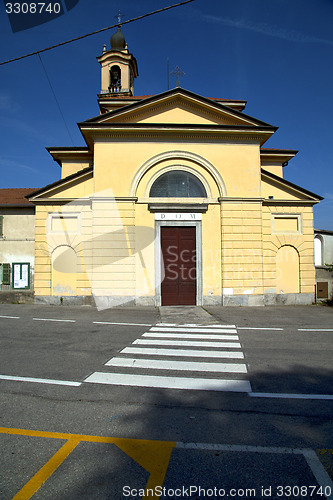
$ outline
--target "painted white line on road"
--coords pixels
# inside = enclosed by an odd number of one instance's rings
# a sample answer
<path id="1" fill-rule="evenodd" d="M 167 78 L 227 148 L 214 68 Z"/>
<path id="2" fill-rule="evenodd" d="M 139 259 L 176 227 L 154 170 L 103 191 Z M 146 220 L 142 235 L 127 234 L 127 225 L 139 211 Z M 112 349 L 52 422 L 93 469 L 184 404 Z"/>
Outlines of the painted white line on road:
<path id="1" fill-rule="evenodd" d="M 323 492 L 328 491 L 332 493 L 324 497 L 329 500 L 333 500 L 333 482 L 320 461 L 314 450 L 310 449 L 274 447 L 253 446 L 203 443 L 192 443 L 176 442 L 176 448 L 180 449 L 207 450 L 227 452 L 259 453 L 274 454 L 303 455 L 318 484 L 322 489 Z"/>
<path id="2" fill-rule="evenodd" d="M 321 332 L 333 332 L 333 329 L 327 328 L 320 329 L 314 328 L 299 328 L 298 331 L 305 331 L 314 332 L 312 331 Z"/>
<path id="3" fill-rule="evenodd" d="M 155 331 L 164 332 L 190 332 L 195 333 L 193 332 L 202 333 L 237 333 L 237 329 L 220 329 L 222 328 L 212 330 L 208 328 L 204 327 L 205 328 L 200 328 L 180 327 L 153 327 L 149 330 L 153 332 Z"/>
<path id="4" fill-rule="evenodd" d="M 93 321 L 93 324 L 111 325 L 124 326 L 150 326 L 153 324 L 135 323 L 127 323 L 111 322 L 97 321 Z"/>
<path id="5" fill-rule="evenodd" d="M 256 453 L 262 453 L 285 454 L 303 454 L 306 449 L 302 449 L 294 448 L 296 449 L 281 447 L 268 447 L 264 446 L 242 445 L 221 444 L 209 443 L 180 442 L 176 442 L 176 448 L 188 449 L 209 450 L 223 451 L 227 452 L 231 451 L 235 452 Z"/>
<path id="6" fill-rule="evenodd" d="M 76 320 L 66 319 L 60 319 L 42 318 L 32 318 L 33 320 L 38 321 L 42 321 L 59 322 L 69 322 L 73 323 L 77 321 Z"/>
<path id="7" fill-rule="evenodd" d="M 146 369 L 178 370 L 183 371 L 185 370 L 205 372 L 234 373 L 247 373 L 247 369 L 245 364 L 237 363 L 225 363 L 203 362 L 170 361 L 164 360 L 145 359 L 125 358 L 113 358 L 104 365 L 108 366 L 127 367 Z"/>
<path id="8" fill-rule="evenodd" d="M 284 328 L 266 327 L 237 327 L 239 331 L 240 330 L 253 330 L 276 331 L 283 331 L 284 329 Z"/>
<path id="9" fill-rule="evenodd" d="M 239 340 L 239 337 L 236 335 L 226 335 L 200 334 L 192 333 L 193 334 L 186 333 L 167 333 L 151 332 L 147 332 L 142 335 L 144 337 L 149 337 L 172 338 L 196 339 L 209 340 L 209 339 L 214 340 Z"/>
<path id="10" fill-rule="evenodd" d="M 236 328 L 236 325 L 227 325 L 217 324 L 209 325 L 189 324 L 185 324 L 167 323 L 156 323 L 155 327 L 156 326 L 163 327 L 182 327 L 201 328 L 212 328 L 210 329 L 219 328 Z"/>
<path id="11" fill-rule="evenodd" d="M 322 463 L 320 461 L 314 450 L 310 449 L 306 449 L 302 452 L 318 483 L 322 488 L 323 492 L 330 490 L 330 494 L 325 496 L 327 500 L 333 500 L 333 483 L 330 477 L 324 468 Z"/>
<path id="12" fill-rule="evenodd" d="M 251 388 L 250 383 L 245 380 L 235 380 L 213 379 L 161 376 L 141 375 L 117 373 L 111 373 L 95 372 L 87 378 L 84 382 L 101 384 L 145 387 L 158 388 L 175 389 L 194 390 L 242 392 L 250 392 Z"/>
<path id="13" fill-rule="evenodd" d="M 157 345 L 180 346 L 198 347 L 231 348 L 241 348 L 241 344 L 236 342 L 216 342 L 194 341 L 190 341 L 166 340 L 144 339 L 137 339 L 131 344 L 142 344 Z"/>
<path id="14" fill-rule="evenodd" d="M 20 317 L 15 316 L 11 316 L 1 315 L 0 318 L 11 319 L 20 319 Z"/>
<path id="15" fill-rule="evenodd" d="M 253 392 L 249 393 L 250 398 L 251 397 L 264 398 L 271 398 L 290 399 L 321 400 L 333 400 L 333 395 L 317 394 L 302 394 L 280 393 L 260 393 Z"/>
<path id="16" fill-rule="evenodd" d="M 171 349 L 139 347 L 125 347 L 120 353 L 131 354 L 153 355 L 160 356 L 178 356 L 183 357 L 222 358 L 240 359 L 244 359 L 244 353 L 237 351 L 211 351 L 199 350 Z"/>
<path id="17" fill-rule="evenodd" d="M 77 387 L 82 385 L 82 382 L 66 381 L 58 380 L 46 379 L 36 378 L 26 377 L 14 376 L 0 375 L 0 380 L 16 381 L 23 382 L 27 382 L 38 383 L 56 385 L 73 386 Z"/>

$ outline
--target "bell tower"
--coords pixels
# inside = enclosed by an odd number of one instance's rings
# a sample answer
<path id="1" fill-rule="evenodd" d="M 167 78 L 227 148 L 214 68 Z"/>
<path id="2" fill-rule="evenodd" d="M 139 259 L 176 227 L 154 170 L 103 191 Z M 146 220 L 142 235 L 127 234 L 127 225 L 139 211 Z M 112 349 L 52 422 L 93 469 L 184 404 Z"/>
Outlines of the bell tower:
<path id="1" fill-rule="evenodd" d="M 108 51 L 105 45 L 102 54 L 97 59 L 101 66 L 101 91 L 99 97 L 102 98 L 108 97 L 109 98 L 124 96 L 134 96 L 134 80 L 138 75 L 138 70 L 136 58 L 128 51 L 126 41 L 119 24 L 117 32 L 112 35 L 110 41 L 111 48 Z"/>

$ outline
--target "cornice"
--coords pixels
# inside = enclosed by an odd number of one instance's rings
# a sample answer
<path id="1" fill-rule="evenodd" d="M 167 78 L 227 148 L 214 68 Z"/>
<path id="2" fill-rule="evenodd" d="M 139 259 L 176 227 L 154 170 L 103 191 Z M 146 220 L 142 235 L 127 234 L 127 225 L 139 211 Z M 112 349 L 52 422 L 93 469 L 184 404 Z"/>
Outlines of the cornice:
<path id="1" fill-rule="evenodd" d="M 263 202 L 263 206 L 274 206 L 274 205 L 278 206 L 285 205 L 283 206 L 293 205 L 304 206 L 308 205 L 312 206 L 320 202 L 320 200 L 300 200 L 280 199 L 274 199 L 270 200 L 264 199 Z"/>
<path id="2" fill-rule="evenodd" d="M 228 203 L 235 203 L 233 202 L 242 203 L 259 203 L 261 204 L 263 202 L 264 198 L 260 197 L 219 197 L 218 200 L 221 204 L 225 202 Z"/>
<path id="3" fill-rule="evenodd" d="M 265 143 L 274 132 L 276 128 L 270 127 L 244 127 L 229 125 L 189 125 L 185 124 L 179 125 L 151 124 L 114 124 L 106 126 L 102 124 L 95 124 L 91 128 L 90 124 L 80 124 L 81 131 L 87 143 L 92 147 L 94 142 L 93 139 L 103 137 L 109 140 L 124 141 L 128 138 L 140 141 L 145 140 L 153 140 L 157 138 L 166 138 L 178 142 L 180 137 L 184 140 L 191 142 L 195 140 L 208 141 L 215 140 L 221 142 L 221 140 L 228 141 L 254 141 L 261 144 Z"/>

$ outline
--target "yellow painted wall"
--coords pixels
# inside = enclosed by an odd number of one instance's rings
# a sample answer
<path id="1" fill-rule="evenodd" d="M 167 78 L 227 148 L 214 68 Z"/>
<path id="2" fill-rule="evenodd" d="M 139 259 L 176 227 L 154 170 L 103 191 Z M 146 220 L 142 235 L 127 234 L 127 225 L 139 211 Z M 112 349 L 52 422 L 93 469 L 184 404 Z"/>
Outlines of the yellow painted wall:
<path id="1" fill-rule="evenodd" d="M 76 296 L 77 292 L 76 288 L 77 278 L 77 257 L 73 248 L 65 244 L 54 249 L 52 253 L 52 295 L 57 296 Z"/>
<path id="2" fill-rule="evenodd" d="M 137 137 L 135 141 L 117 142 L 110 139 L 110 142 L 100 141 L 95 144 L 94 176 L 96 193 L 107 186 L 112 188 L 118 196 L 129 196 L 130 192 L 131 182 L 140 167 L 151 158 L 156 155 L 176 150 L 189 151 L 206 159 L 213 165 L 222 177 L 226 186 L 228 196 L 243 197 L 260 197 L 260 170 L 259 147 L 253 144 L 223 144 L 211 143 L 208 148 L 206 143 L 185 145 L 180 142 L 157 142 L 142 141 Z"/>
<path id="3" fill-rule="evenodd" d="M 72 160 L 70 161 L 64 161 L 62 162 L 61 173 L 61 177 L 62 179 L 78 172 L 79 171 L 89 167 L 90 163 L 89 162 L 85 162 L 81 160 L 77 160 L 77 161 Z"/>
<path id="4" fill-rule="evenodd" d="M 293 246 L 289 245 L 284 245 L 277 250 L 276 257 L 276 285 L 277 293 L 299 293 L 300 289 L 299 270 L 299 255 L 297 251 Z"/>
<path id="5" fill-rule="evenodd" d="M 261 202 L 247 202 L 245 201 L 236 203 L 228 202 L 222 202 L 221 207 L 222 243 L 222 285 L 225 295 L 259 294 L 263 294 L 262 277 L 262 236 L 261 213 Z"/>
<path id="6" fill-rule="evenodd" d="M 301 293 L 313 293 L 315 280 L 315 273 L 313 255 L 313 214 L 312 207 L 308 205 L 289 205 L 287 201 L 284 206 L 278 205 L 279 206 L 263 205 L 263 218 L 262 222 L 263 228 L 263 252 L 264 274 L 264 289 L 265 293 L 279 293 L 279 283 L 276 271 L 276 255 L 280 248 L 286 245 L 290 245 L 296 249 L 299 255 L 299 288 Z M 273 219 L 276 214 L 284 215 L 291 214 L 299 215 L 301 222 L 300 231 L 294 232 L 289 231 L 283 232 L 274 232 L 274 228 Z"/>

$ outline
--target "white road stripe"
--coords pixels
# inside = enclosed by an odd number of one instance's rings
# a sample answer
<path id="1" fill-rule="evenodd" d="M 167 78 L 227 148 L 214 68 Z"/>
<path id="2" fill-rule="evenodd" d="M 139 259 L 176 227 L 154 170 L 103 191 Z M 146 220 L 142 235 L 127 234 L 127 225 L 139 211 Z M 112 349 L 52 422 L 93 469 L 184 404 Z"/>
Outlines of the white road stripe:
<path id="1" fill-rule="evenodd" d="M 250 392 L 251 388 L 250 383 L 245 380 L 235 380 L 213 379 L 160 376 L 140 375 L 128 374 L 95 372 L 83 381 L 85 382 L 92 383 L 127 386 L 148 387 L 172 389 L 197 390 L 215 391 L 246 392 Z"/>
<path id="2" fill-rule="evenodd" d="M 20 317 L 14 316 L 9 316 L 1 315 L 0 318 L 11 319 L 20 319 Z"/>
<path id="3" fill-rule="evenodd" d="M 226 335 L 200 334 L 192 333 L 194 334 L 184 333 L 165 333 L 151 332 L 147 332 L 142 335 L 142 337 L 149 337 L 172 338 L 176 338 L 204 340 L 239 340 L 238 335 Z"/>
<path id="4" fill-rule="evenodd" d="M 171 349 L 139 347 L 126 347 L 119 353 L 130 354 L 140 354 L 147 355 L 168 356 L 191 357 L 196 357 L 221 358 L 244 359 L 244 354 L 239 351 L 213 351 L 197 350 Z"/>
<path id="5" fill-rule="evenodd" d="M 230 452 L 258 453 L 300 455 L 303 455 L 316 480 L 325 493 L 325 488 L 329 489 L 330 487 L 331 494 L 324 497 L 328 500 L 333 499 L 333 482 L 323 466 L 315 451 L 311 449 L 307 449 L 274 447 L 252 446 L 244 445 L 214 444 L 215 443 L 192 443 L 176 442 L 176 448 L 184 449 L 205 450 L 209 450 Z"/>
<path id="6" fill-rule="evenodd" d="M 126 326 L 152 326 L 152 324 L 138 323 L 127 323 L 111 322 L 97 321 L 93 321 L 93 324 L 111 325 Z"/>
<path id="7" fill-rule="evenodd" d="M 46 379 L 36 378 L 26 377 L 14 376 L 0 375 L 0 380 L 16 381 L 25 382 L 41 383 L 45 384 L 58 385 L 73 386 L 77 387 L 82 385 L 82 382 L 66 381 L 58 380 Z"/>
<path id="8" fill-rule="evenodd" d="M 238 330 L 256 330 L 279 331 L 283 331 L 284 329 L 285 328 L 261 327 L 237 327 Z"/>
<path id="9" fill-rule="evenodd" d="M 311 400 L 309 399 L 316 400 L 333 400 L 333 395 L 317 394 L 300 394 L 278 393 L 258 393 L 252 392 L 248 394 L 251 397 L 264 398 L 268 398 L 291 399 L 306 399 Z"/>
<path id="10" fill-rule="evenodd" d="M 245 364 L 237 363 L 225 363 L 203 362 L 194 362 L 174 361 L 147 359 L 123 358 L 113 358 L 105 364 L 106 366 L 127 367 L 147 369 L 178 370 L 182 371 L 186 370 L 205 372 L 234 373 L 247 373 L 247 369 Z"/>
<path id="11" fill-rule="evenodd" d="M 301 329 L 303 328 L 299 328 L 298 331 L 306 331 L 313 332 L 311 331 L 324 332 L 333 332 L 333 329 L 328 329 L 330 328 L 324 329 L 307 328 Z"/>
<path id="12" fill-rule="evenodd" d="M 195 329 L 188 327 L 153 327 L 149 330 L 151 331 L 168 332 L 190 332 L 195 333 L 193 332 L 202 333 L 237 333 L 237 329 L 220 329 L 222 328 L 212 330 L 208 328 L 204 327 L 205 328 L 195 328 Z"/>
<path id="13" fill-rule="evenodd" d="M 189 324 L 184 324 L 166 323 L 156 323 L 156 325 L 154 326 L 161 327 L 182 327 L 201 328 L 212 328 L 210 329 L 219 328 L 236 328 L 236 325 L 225 325 L 219 324 L 209 325 Z"/>
<path id="14" fill-rule="evenodd" d="M 214 342 L 194 341 L 166 340 L 144 339 L 137 339 L 131 344 L 141 344 L 158 345 L 179 346 L 200 347 L 235 348 L 241 348 L 241 344 L 236 342 Z"/>
<path id="15" fill-rule="evenodd" d="M 76 320 L 64 319 L 59 319 L 43 318 L 34 318 L 32 319 L 38 321 L 42 321 L 59 322 L 69 322 L 73 323 L 77 321 Z"/>

